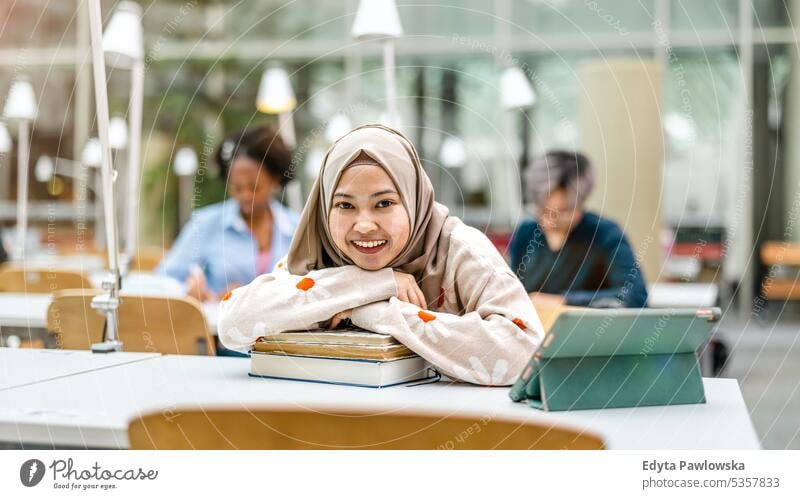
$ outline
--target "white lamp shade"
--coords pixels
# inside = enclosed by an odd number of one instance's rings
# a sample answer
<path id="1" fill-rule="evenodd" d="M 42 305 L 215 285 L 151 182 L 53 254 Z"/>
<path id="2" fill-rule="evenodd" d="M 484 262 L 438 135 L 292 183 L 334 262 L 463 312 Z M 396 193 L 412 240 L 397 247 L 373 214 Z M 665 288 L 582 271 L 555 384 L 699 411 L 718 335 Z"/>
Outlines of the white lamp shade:
<path id="1" fill-rule="evenodd" d="M 128 143 L 128 130 L 126 120 L 120 117 L 113 117 L 109 123 L 109 144 L 111 148 L 117 150 L 126 148 Z"/>
<path id="2" fill-rule="evenodd" d="M 339 113 L 333 116 L 328 123 L 325 132 L 325 138 L 327 142 L 333 143 L 352 129 L 352 125 L 350 119 L 344 114 Z"/>
<path id="3" fill-rule="evenodd" d="M 134 60 L 143 60 L 144 55 L 143 42 L 142 16 L 141 7 L 133 1 L 120 1 L 103 34 L 102 45 L 108 63 L 112 66 L 128 65 Z"/>
<path id="4" fill-rule="evenodd" d="M 4 116 L 9 119 L 32 121 L 35 120 L 38 112 L 37 106 L 32 85 L 27 79 L 18 79 L 12 85 L 8 94 L 4 109 Z"/>
<path id="5" fill-rule="evenodd" d="M 0 154 L 4 154 L 10 152 L 12 148 L 12 141 L 6 125 L 0 121 Z"/>
<path id="6" fill-rule="evenodd" d="M 502 106 L 506 109 L 524 108 L 532 106 L 535 103 L 536 97 L 532 87 L 526 76 L 520 68 L 516 67 L 509 67 L 502 73 L 500 81 L 500 94 Z"/>
<path id="7" fill-rule="evenodd" d="M 352 28 L 351 32 L 354 37 L 361 39 L 377 37 L 397 37 L 402 36 L 403 32 L 395 0 L 360 0 L 358 8 Z"/>
<path id="8" fill-rule="evenodd" d="M 81 162 L 88 167 L 99 168 L 102 162 L 102 152 L 101 145 L 98 138 L 94 137 L 87 140 L 81 155 Z"/>
<path id="9" fill-rule="evenodd" d="M 463 166 L 466 160 L 466 148 L 462 139 L 452 136 L 448 136 L 443 141 L 440 153 L 440 161 L 443 166 L 451 168 L 455 168 Z"/>
<path id="10" fill-rule="evenodd" d="M 53 177 L 55 168 L 53 161 L 51 157 L 46 155 L 41 155 L 38 159 L 35 166 L 34 173 L 35 177 L 38 182 L 48 182 Z"/>
<path id="11" fill-rule="evenodd" d="M 270 67 L 265 70 L 262 76 L 256 101 L 257 109 L 261 112 L 269 114 L 277 114 L 290 111 L 295 108 L 297 103 L 289 78 L 288 74 L 282 67 Z"/>
<path id="12" fill-rule="evenodd" d="M 189 176 L 194 175 L 198 168 L 198 164 L 199 164 L 197 155 L 193 148 L 188 146 L 184 146 L 177 151 L 175 156 L 173 166 L 175 174 L 179 176 Z"/>

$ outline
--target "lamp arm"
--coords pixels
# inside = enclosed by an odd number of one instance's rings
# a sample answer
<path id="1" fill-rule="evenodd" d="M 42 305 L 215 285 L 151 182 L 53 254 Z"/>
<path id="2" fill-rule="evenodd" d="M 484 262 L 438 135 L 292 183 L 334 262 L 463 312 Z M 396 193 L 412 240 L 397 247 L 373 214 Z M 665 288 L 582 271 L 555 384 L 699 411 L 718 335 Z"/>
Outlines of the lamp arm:
<path id="1" fill-rule="evenodd" d="M 139 187 L 141 167 L 141 136 L 144 78 L 144 62 L 140 60 L 135 60 L 131 68 L 131 92 L 129 104 L 129 138 L 128 157 L 127 208 L 126 213 L 127 217 L 124 258 L 124 267 L 125 271 L 129 270 L 131 260 L 138 245 L 138 231 Z"/>
<path id="2" fill-rule="evenodd" d="M 102 24 L 100 0 L 88 0 L 88 9 L 92 60 L 94 79 L 96 112 L 102 160 L 101 168 L 102 176 L 103 203 L 105 218 L 105 228 L 108 256 L 109 276 L 103 280 L 102 287 L 105 293 L 94 297 L 91 306 L 106 317 L 104 342 L 92 345 L 92 352 L 103 353 L 119 351 L 123 348 L 118 338 L 118 317 L 120 278 L 118 262 L 117 230 L 114 206 L 114 188 L 112 176 L 112 157 L 109 139 L 109 118 L 105 63 L 102 45 Z"/>

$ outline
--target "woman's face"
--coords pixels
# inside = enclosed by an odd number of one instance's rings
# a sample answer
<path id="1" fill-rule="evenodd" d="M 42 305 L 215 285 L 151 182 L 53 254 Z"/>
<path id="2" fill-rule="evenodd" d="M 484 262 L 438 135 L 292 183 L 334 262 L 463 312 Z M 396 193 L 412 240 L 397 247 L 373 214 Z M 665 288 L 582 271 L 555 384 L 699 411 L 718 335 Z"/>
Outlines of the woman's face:
<path id="1" fill-rule="evenodd" d="M 345 169 L 334 192 L 333 199 L 328 221 L 331 234 L 336 247 L 357 266 L 367 270 L 377 270 L 387 267 L 403 250 L 410 237 L 410 222 L 408 213 L 392 180 L 383 168 L 376 165 L 362 164 Z"/>
<path id="2" fill-rule="evenodd" d="M 243 216 L 250 217 L 256 209 L 261 210 L 265 209 L 274 190 L 278 187 L 279 183 L 276 178 L 260 166 L 258 162 L 246 156 L 237 156 L 230 165 L 228 190 L 230 195 L 237 200 Z"/>

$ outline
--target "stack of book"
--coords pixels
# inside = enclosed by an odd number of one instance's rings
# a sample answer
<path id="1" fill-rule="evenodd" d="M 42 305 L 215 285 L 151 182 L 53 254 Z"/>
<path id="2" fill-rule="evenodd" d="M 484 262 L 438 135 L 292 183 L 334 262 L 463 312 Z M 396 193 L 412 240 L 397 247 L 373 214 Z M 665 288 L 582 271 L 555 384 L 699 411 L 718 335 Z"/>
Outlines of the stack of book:
<path id="1" fill-rule="evenodd" d="M 426 362 L 390 335 L 376 333 L 356 328 L 330 330 L 323 329 L 285 332 L 258 339 L 251 350 L 251 376 L 340 384 L 380 388 L 432 378 Z"/>

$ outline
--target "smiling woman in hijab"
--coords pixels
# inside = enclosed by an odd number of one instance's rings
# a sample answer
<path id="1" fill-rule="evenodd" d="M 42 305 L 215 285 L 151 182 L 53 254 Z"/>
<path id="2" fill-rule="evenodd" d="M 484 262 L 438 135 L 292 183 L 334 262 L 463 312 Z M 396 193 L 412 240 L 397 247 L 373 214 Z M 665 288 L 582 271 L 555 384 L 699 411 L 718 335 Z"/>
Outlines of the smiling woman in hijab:
<path id="1" fill-rule="evenodd" d="M 488 238 L 480 231 L 466 225 L 435 200 L 433 188 L 410 141 L 398 131 L 381 125 L 364 125 L 341 137 L 327 152 L 287 256 L 272 273 L 257 277 L 253 282 L 226 295 L 220 308 L 219 335 L 225 347 L 246 352 L 257 338 L 289 330 L 313 328 L 326 323 L 334 327 L 347 319 L 360 328 L 390 334 L 451 378 L 484 385 L 508 385 L 517 378 L 543 336 L 543 327 L 525 290 Z"/>

